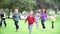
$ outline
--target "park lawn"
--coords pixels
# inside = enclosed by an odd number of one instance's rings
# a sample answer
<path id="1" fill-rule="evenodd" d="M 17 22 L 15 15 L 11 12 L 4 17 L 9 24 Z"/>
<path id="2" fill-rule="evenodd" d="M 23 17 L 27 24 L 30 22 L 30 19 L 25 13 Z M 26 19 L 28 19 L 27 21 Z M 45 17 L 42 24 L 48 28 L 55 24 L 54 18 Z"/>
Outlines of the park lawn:
<path id="1" fill-rule="evenodd" d="M 3 25 L 0 29 L 0 34 L 29 34 L 28 25 L 28 24 L 23 21 L 25 20 L 20 20 L 19 23 L 19 27 L 20 27 L 18 31 L 19 32 L 14 32 L 16 31 L 14 23 L 12 19 L 6 19 L 7 25 L 6 29 L 4 26 L 4 23 Z M 40 20 L 39 22 L 39 26 L 37 30 L 36 28 L 36 24 L 34 23 L 32 31 L 32 34 L 60 34 L 60 17 L 56 17 L 55 28 L 53 30 L 51 27 L 51 20 L 49 19 L 47 19 L 45 23 L 46 27 L 45 31 L 43 28 L 42 30 L 42 27 Z"/>

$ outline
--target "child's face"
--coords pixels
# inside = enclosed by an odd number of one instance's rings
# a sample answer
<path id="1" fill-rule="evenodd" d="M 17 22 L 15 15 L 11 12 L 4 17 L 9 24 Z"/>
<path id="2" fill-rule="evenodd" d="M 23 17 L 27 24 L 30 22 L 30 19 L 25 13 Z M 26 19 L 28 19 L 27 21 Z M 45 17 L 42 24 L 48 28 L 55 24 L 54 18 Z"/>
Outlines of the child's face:
<path id="1" fill-rule="evenodd" d="M 2 15 L 4 12 L 3 8 L 1 11 Z"/>
<path id="2" fill-rule="evenodd" d="M 44 14 L 46 10 L 44 9 L 42 9 L 42 10 Z"/>
<path id="3" fill-rule="evenodd" d="M 15 9 L 15 13 L 18 13 L 18 9 Z"/>
<path id="4" fill-rule="evenodd" d="M 30 11 L 30 15 L 33 15 L 34 12 L 32 11 Z"/>
<path id="5" fill-rule="evenodd" d="M 3 10 L 1 13 L 4 14 Z"/>
<path id="6" fill-rule="evenodd" d="M 38 15 L 39 15 L 39 13 L 35 14 Z"/>

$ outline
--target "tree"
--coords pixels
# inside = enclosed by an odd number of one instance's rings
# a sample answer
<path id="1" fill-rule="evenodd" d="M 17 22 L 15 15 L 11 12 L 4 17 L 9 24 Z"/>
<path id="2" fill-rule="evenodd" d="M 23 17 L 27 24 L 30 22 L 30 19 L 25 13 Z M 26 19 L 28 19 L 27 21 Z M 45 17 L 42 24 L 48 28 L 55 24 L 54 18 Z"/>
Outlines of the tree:
<path id="1" fill-rule="evenodd" d="M 20 12 L 24 11 L 25 10 L 33 10 L 34 8 L 35 2 L 36 4 L 35 0 L 0 0 L 0 10 L 1 8 L 5 9 L 9 9 L 9 10 L 8 14 L 9 12 L 8 17 L 10 16 L 10 15 L 11 10 L 10 12 L 11 8 L 13 10 L 16 8 L 20 10 Z"/>

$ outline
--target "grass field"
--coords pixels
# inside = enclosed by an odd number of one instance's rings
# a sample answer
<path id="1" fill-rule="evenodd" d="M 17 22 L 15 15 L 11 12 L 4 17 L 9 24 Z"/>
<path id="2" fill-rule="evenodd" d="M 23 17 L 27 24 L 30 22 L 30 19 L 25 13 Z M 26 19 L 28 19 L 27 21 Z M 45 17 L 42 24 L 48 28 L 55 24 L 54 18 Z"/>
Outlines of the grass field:
<path id="1" fill-rule="evenodd" d="M 20 20 L 19 23 L 19 27 L 20 27 L 17 33 L 16 31 L 15 33 L 16 29 L 15 31 L 15 26 L 13 20 L 11 19 L 6 19 L 7 25 L 6 29 L 4 26 L 4 23 L 3 25 L 0 29 L 0 34 L 29 34 L 28 25 L 27 23 L 24 23 L 24 20 Z M 36 25 L 35 24 L 33 25 L 32 34 L 60 34 L 60 17 L 56 17 L 55 28 L 53 30 L 51 27 L 51 20 L 50 19 L 46 20 L 45 24 L 46 26 L 46 30 L 42 29 L 42 25 L 41 24 L 39 20 L 39 25 L 38 29 L 36 29 Z"/>

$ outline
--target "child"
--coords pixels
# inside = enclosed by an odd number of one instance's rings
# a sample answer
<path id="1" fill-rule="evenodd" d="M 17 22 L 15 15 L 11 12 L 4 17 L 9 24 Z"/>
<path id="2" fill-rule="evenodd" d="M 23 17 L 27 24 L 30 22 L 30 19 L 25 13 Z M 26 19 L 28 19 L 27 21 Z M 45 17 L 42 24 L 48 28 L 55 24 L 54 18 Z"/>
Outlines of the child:
<path id="1" fill-rule="evenodd" d="M 32 28 L 33 24 L 35 21 L 33 14 L 33 11 L 31 9 L 30 14 L 31 15 L 27 16 L 27 20 L 26 18 L 25 22 L 28 21 L 28 24 L 29 34 L 33 34 L 30 32 L 32 32 Z"/>
<path id="2" fill-rule="evenodd" d="M 18 23 L 20 18 L 20 16 L 18 12 L 18 9 L 15 9 L 15 13 L 13 15 L 13 19 L 15 23 L 16 29 L 16 33 L 18 31 L 19 27 Z"/>
<path id="3" fill-rule="evenodd" d="M 38 28 L 39 24 L 38 26 L 39 17 L 38 19 L 39 14 L 37 13 L 35 16 L 36 28 Z"/>
<path id="4" fill-rule="evenodd" d="M 52 24 L 52 28 L 54 28 L 54 24 L 55 20 L 56 20 L 54 15 L 51 16 Z"/>
<path id="5" fill-rule="evenodd" d="M 0 17 L 0 28 L 1 26 L 1 15 Z"/>
<path id="6" fill-rule="evenodd" d="M 42 9 L 40 16 L 41 20 L 41 23 L 44 30 L 46 28 L 44 23 L 47 17 L 46 13 L 46 9 Z"/>
<path id="7" fill-rule="evenodd" d="M 1 25 L 2 27 L 2 23 L 3 21 L 6 28 L 7 23 L 6 25 L 5 16 L 3 8 L 1 11 L 2 11 L 1 14 Z"/>

